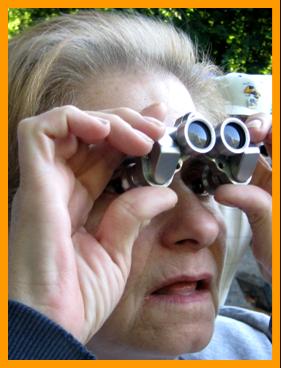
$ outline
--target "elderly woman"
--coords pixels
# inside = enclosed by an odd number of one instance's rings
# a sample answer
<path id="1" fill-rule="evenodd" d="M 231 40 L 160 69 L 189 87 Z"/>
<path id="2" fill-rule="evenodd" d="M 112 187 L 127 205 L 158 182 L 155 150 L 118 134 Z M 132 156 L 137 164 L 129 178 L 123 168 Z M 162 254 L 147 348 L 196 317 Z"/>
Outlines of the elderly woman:
<path id="1" fill-rule="evenodd" d="M 143 186 L 117 193 L 107 185 L 125 157 L 144 156 L 150 152 L 154 144 L 177 119 L 189 112 L 200 112 L 214 127 L 224 120 L 223 102 L 211 77 L 218 74 L 217 68 L 207 61 L 199 62 L 192 44 L 188 37 L 169 26 L 145 18 L 95 13 L 59 17 L 37 26 L 11 41 L 9 52 L 10 201 L 11 205 L 9 258 L 9 359 L 271 359 L 269 318 L 262 314 L 235 308 L 220 308 L 233 274 L 231 266 L 239 260 L 230 258 L 235 252 L 228 251 L 227 232 L 218 203 L 242 209 L 247 215 L 253 232 L 253 252 L 268 280 L 271 272 L 271 172 L 262 161 L 258 163 L 251 185 L 222 185 L 211 195 L 201 195 L 193 192 L 184 182 L 178 171 L 169 187 Z M 271 140 L 271 126 L 268 118 L 260 113 L 247 120 L 252 142 L 265 142 L 270 150 Z"/>

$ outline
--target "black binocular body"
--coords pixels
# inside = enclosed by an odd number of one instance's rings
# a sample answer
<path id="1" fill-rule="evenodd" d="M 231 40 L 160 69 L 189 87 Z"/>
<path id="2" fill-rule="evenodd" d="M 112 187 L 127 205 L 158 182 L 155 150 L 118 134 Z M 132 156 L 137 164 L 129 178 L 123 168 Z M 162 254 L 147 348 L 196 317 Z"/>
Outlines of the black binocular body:
<path id="1" fill-rule="evenodd" d="M 217 187 L 223 184 L 247 184 L 250 180 L 257 163 L 260 151 L 258 146 L 250 144 L 250 134 L 245 124 L 240 120 L 234 117 L 228 118 L 216 128 L 202 116 L 197 113 L 191 112 L 179 118 L 171 128 L 166 128 L 165 134 L 159 141 L 155 142 L 150 153 L 143 157 L 130 157 L 125 159 L 123 164 L 115 173 L 110 184 L 114 191 L 121 193 L 133 187 L 146 186 L 169 186 L 178 171 L 183 181 L 197 195 L 213 194 Z"/>

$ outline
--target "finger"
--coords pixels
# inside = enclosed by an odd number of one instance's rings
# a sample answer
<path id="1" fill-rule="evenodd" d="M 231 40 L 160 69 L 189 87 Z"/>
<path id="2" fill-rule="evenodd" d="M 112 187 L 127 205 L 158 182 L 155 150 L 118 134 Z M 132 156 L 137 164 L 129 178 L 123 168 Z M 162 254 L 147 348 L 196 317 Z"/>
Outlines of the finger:
<path id="1" fill-rule="evenodd" d="M 93 143 L 105 138 L 110 133 L 110 125 L 106 120 L 92 116 L 84 112 L 73 106 L 63 106 L 65 107 L 56 108 L 35 117 L 25 119 L 19 123 L 18 130 L 19 147 L 24 146 L 23 154 L 30 154 L 34 159 L 34 150 L 40 149 L 45 158 L 52 159 L 56 152 L 54 143 L 58 142 L 60 146 L 59 152 L 65 155 L 64 158 L 68 159 L 77 150 L 77 143 L 73 137 L 76 137 L 88 144 Z M 64 142 L 65 149 L 60 149 Z M 32 140 L 33 144 L 29 144 Z"/>
<path id="2" fill-rule="evenodd" d="M 272 172 L 271 167 L 264 157 L 260 155 L 259 159 L 257 163 L 256 167 L 252 176 L 251 183 L 253 185 L 255 185 L 261 188 L 271 195 L 272 193 Z"/>
<path id="3" fill-rule="evenodd" d="M 177 201 L 177 196 L 171 189 L 167 188 L 145 187 L 130 190 L 117 198 L 111 203 L 104 216 L 97 232 L 96 237 L 108 252 L 115 263 L 124 269 L 124 265 L 130 264 L 131 251 L 133 244 L 139 233 L 140 228 L 154 217 L 162 212 L 174 207 Z"/>
<path id="4" fill-rule="evenodd" d="M 73 156 L 69 162 L 70 167 L 72 168 L 79 180 L 88 190 L 93 201 L 95 201 L 102 192 L 110 179 L 114 170 L 119 166 L 124 156 L 116 148 L 110 147 L 104 143 L 100 143 L 94 147 L 89 148 L 80 143 L 77 153 Z M 125 108 L 119 108 L 121 109 L 105 110 L 98 112 L 89 111 L 89 114 L 97 115 L 103 118 L 110 119 L 114 118 L 115 112 L 125 119 L 134 127 L 141 129 L 155 138 L 161 135 L 165 128 L 163 129 L 164 125 L 155 118 L 144 118 L 138 113 L 131 109 Z M 161 103 L 157 103 L 150 106 L 143 111 L 159 117 L 164 117 L 166 113 L 166 106 Z M 116 130 L 116 126 L 119 128 L 120 134 L 124 133 L 122 130 L 122 124 L 124 123 L 119 121 L 119 126 L 117 121 L 115 126 L 113 122 L 111 129 L 111 135 L 114 130 Z M 134 151 L 128 151 L 128 146 L 126 145 L 120 148 L 123 152 L 135 155 L 138 153 L 133 146 Z M 111 136 L 111 142 L 115 145 Z M 120 144 L 120 138 L 116 141 Z M 109 114 L 110 112 L 114 112 L 114 114 Z"/>
<path id="5" fill-rule="evenodd" d="M 267 144 L 271 144 L 271 138 L 270 140 L 271 134 L 272 120 L 271 116 L 263 113 L 260 113 L 252 115 L 245 122 L 249 130 L 251 138 L 252 143 L 257 143 L 266 142 Z"/>
<path id="6" fill-rule="evenodd" d="M 162 122 L 163 120 L 164 122 L 168 110 L 166 104 L 162 102 L 157 102 L 143 109 L 141 112 L 142 115 L 145 116 L 153 117 L 157 119 Z"/>
<path id="7" fill-rule="evenodd" d="M 272 126 L 269 132 L 264 140 L 264 143 L 268 154 L 272 159 Z"/>
<path id="8" fill-rule="evenodd" d="M 91 150 L 91 145 L 88 145 L 78 140 L 77 144 L 77 148 L 75 154 L 71 156 L 69 160 L 66 161 L 68 165 L 71 169 L 75 176 L 78 176 L 81 171 L 86 164 L 87 162 L 87 158 L 89 154 L 90 148 Z"/>
<path id="9" fill-rule="evenodd" d="M 132 120 L 132 126 L 136 129 L 140 130 L 154 140 L 156 140 L 160 139 L 163 135 L 165 131 L 165 126 L 163 122 L 154 117 L 150 116 L 144 116 L 140 114 L 140 113 L 130 109 L 126 108 L 120 108 L 122 109 L 118 109 L 116 113 L 125 120 L 130 123 Z"/>
<path id="10" fill-rule="evenodd" d="M 154 141 L 146 134 L 140 130 L 134 128 L 131 124 L 124 120 L 118 115 L 98 112 L 88 112 L 89 114 L 93 114 L 93 116 L 98 116 L 109 121 L 110 123 L 110 133 L 107 137 L 107 141 L 108 141 L 110 145 L 119 151 L 131 156 L 141 156 L 145 155 L 151 151 Z"/>
<path id="11" fill-rule="evenodd" d="M 79 229 L 84 226 L 88 218 L 91 209 L 93 205 L 93 201 L 87 189 L 83 186 L 81 182 L 77 180 L 74 187 L 71 195 L 68 202 L 68 210 L 71 222 L 71 230 L 73 234 Z"/>
<path id="12" fill-rule="evenodd" d="M 270 195 L 259 187 L 251 185 L 244 186 L 242 185 L 229 185 L 224 185 L 218 188 L 215 194 L 215 199 L 219 202 L 225 205 L 239 208 L 246 213 L 253 232 L 253 244 L 256 244 L 254 251 L 256 258 L 269 270 L 271 266 L 271 250 L 272 218 L 272 200 Z"/>
<path id="13" fill-rule="evenodd" d="M 262 218 L 267 216 L 268 212 L 271 211 L 271 196 L 266 192 L 260 188 L 256 186 L 252 185 L 238 185 L 226 184 L 228 185 L 223 185 L 218 188 L 215 194 L 215 199 L 221 203 L 230 206 L 239 208 L 245 212 L 251 220 L 251 223 L 260 223 Z"/>
<path id="14" fill-rule="evenodd" d="M 165 126 L 163 122 L 152 115 L 153 116 L 143 116 L 142 112 L 140 113 L 132 109 L 123 107 L 112 110 L 103 110 L 100 114 L 101 117 L 103 113 L 111 113 L 117 115 L 130 124 L 133 128 L 141 131 L 147 135 L 154 140 L 160 139 L 163 135 L 165 131 Z"/>
<path id="15" fill-rule="evenodd" d="M 113 174 L 113 173 L 121 163 L 123 159 L 124 155 L 115 149 L 109 146 L 106 142 L 102 142 L 102 143 L 90 148 L 84 161 L 80 168 L 76 171 L 76 176 L 83 185 L 87 190 L 93 202 L 100 196 Z"/>

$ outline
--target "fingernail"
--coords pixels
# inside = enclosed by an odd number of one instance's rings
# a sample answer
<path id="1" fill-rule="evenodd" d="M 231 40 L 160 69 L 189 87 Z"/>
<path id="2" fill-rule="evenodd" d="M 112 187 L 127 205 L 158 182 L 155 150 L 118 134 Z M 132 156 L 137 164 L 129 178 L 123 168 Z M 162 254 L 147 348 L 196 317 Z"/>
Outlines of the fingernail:
<path id="1" fill-rule="evenodd" d="M 110 121 L 105 119 L 90 115 L 91 118 L 96 122 L 98 122 L 104 125 L 108 125 L 110 122 Z"/>
<path id="2" fill-rule="evenodd" d="M 111 122 L 110 121 L 102 118 L 98 118 L 98 119 L 102 124 L 107 125 Z"/>
<path id="3" fill-rule="evenodd" d="M 262 125 L 262 121 L 257 119 L 253 119 L 255 120 L 251 120 L 248 122 L 246 122 L 246 126 L 249 128 L 254 128 L 259 129 Z"/>
<path id="4" fill-rule="evenodd" d="M 107 125 L 111 122 L 109 120 L 98 117 L 93 113 L 89 111 L 85 111 L 86 113 L 87 114 L 94 120 L 99 122 L 105 125 Z"/>
<path id="5" fill-rule="evenodd" d="M 151 123 L 157 126 L 158 127 L 164 127 L 164 123 L 160 121 L 155 118 L 147 116 L 144 116 L 144 119 L 149 123 Z"/>
<path id="6" fill-rule="evenodd" d="M 136 134 L 138 135 L 143 139 L 150 143 L 154 143 L 154 141 L 152 139 L 142 132 L 136 129 L 134 129 Z"/>

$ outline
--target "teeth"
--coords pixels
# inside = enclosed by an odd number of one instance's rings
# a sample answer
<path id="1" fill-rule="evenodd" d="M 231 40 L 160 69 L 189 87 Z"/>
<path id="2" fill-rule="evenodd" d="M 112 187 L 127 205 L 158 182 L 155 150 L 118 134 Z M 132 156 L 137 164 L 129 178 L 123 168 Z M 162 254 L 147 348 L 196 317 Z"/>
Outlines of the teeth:
<path id="1" fill-rule="evenodd" d="M 164 287 L 156 291 L 155 294 L 162 295 L 182 295 L 184 296 L 189 295 L 194 292 L 197 288 L 197 282 L 176 282 L 178 283 L 171 284 Z"/>

